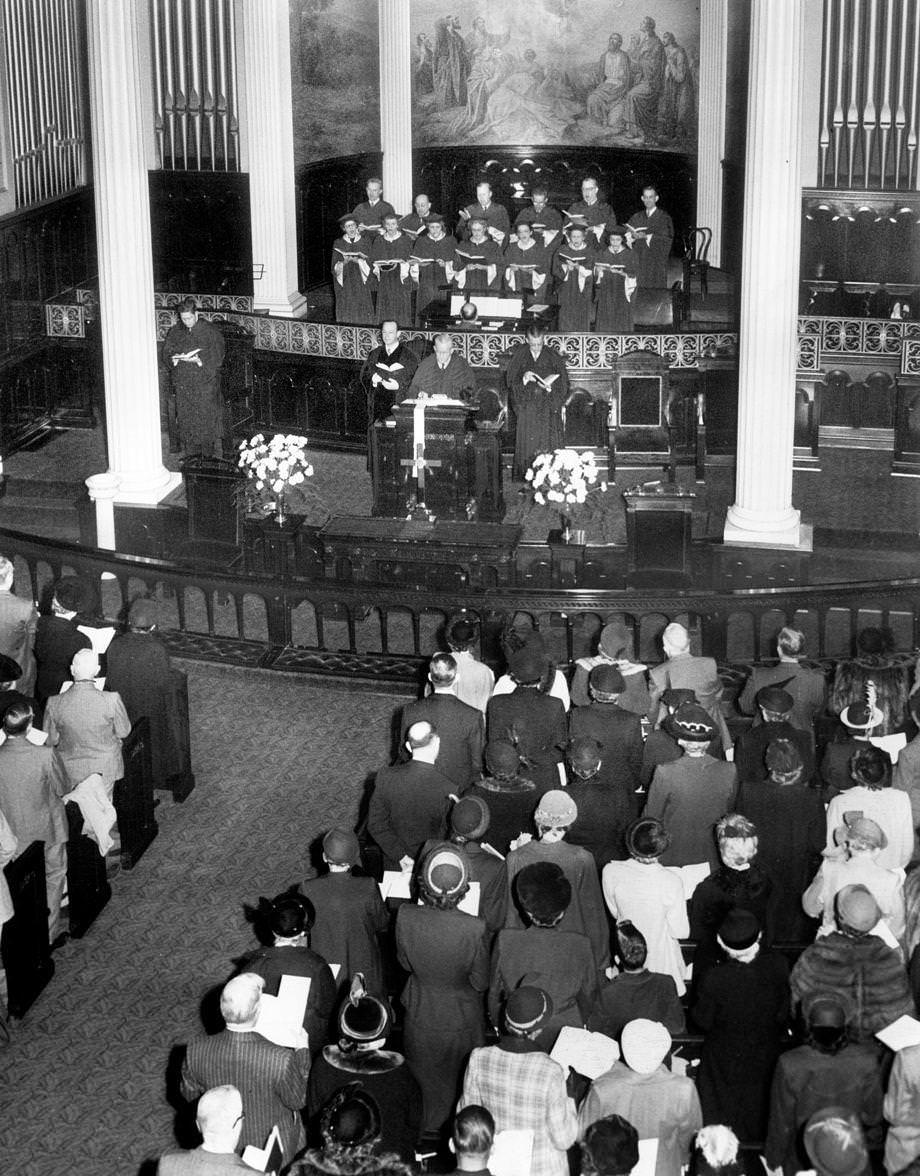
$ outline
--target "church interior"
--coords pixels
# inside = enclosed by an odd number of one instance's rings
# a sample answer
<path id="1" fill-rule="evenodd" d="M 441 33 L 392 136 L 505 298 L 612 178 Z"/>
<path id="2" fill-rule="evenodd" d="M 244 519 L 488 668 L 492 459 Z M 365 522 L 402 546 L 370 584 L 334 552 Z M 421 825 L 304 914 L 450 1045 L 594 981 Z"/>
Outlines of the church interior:
<path id="1" fill-rule="evenodd" d="M 332 828 L 358 831 L 363 871 L 380 879 L 385 854 L 367 831 L 376 772 L 407 759 L 399 713 L 431 689 L 431 657 L 447 650 L 457 618 L 470 625 L 472 657 L 501 680 L 529 644 L 544 661 L 540 694 L 559 675 L 567 736 L 554 749 L 561 788 L 584 787 L 569 761 L 579 713 L 600 704 L 576 678 L 605 657 L 604 634 L 622 628 L 625 662 L 650 676 L 641 740 L 670 729 L 654 686 L 675 624 L 688 638 L 683 656 L 716 666 L 714 757 L 746 786 L 737 750 L 758 728 L 751 682 L 788 683 L 807 670 L 825 691 L 809 722 L 811 791 L 833 805 L 827 751 L 853 735 L 840 716 L 865 702 L 893 791 L 905 790 L 920 824 L 920 741 L 914 665 L 920 644 L 920 0 L 535 0 L 531 3 L 430 0 L 4 0 L 0 21 L 0 554 L 13 564 L 12 595 L 84 629 L 106 672 L 106 642 L 132 632 L 132 604 L 155 605 L 157 646 L 167 663 L 181 766 L 158 774 L 157 727 L 132 712 L 122 777 L 108 797 L 118 838 L 106 855 L 70 805 L 64 936 L 50 935 L 40 849 L 21 836 L 12 858 L 0 841 L 10 909 L 0 885 L 0 1158 L 22 1176 L 155 1174 L 161 1153 L 200 1142 L 179 1078 L 186 1043 L 220 1030 L 219 990 L 257 946 L 258 903 L 323 871 L 323 836 Z M 911 884 L 920 847 L 897 864 L 906 921 L 892 939 L 910 992 L 920 1000 L 920 887 Z M 412 1048 L 394 945 L 397 898 L 382 941 L 396 1049 Z M 691 985 L 674 1051 L 697 1084 L 709 1049 Z M 446 1126 L 421 1136 L 417 1171 L 453 1171 Z M 879 1118 L 866 1164 L 894 1176 L 895 1143 L 901 1124 Z M 762 941 L 795 974 L 815 930 Z M 40 649 L 28 643 L 6 691 L 32 696 Z M 739 1130 L 744 1171 L 759 1172 L 767 1120 L 759 1133 Z M 62 583 L 80 582 L 79 608 L 61 611 Z M 506 739 L 483 702 L 487 746 Z M 690 932 L 678 936 L 686 966 L 701 946 Z M 781 1050 L 807 1048 L 792 1018 Z M 616 911 L 608 899 L 603 928 L 616 947 Z M 787 631 L 802 637 L 794 657 L 777 642 Z M 887 1082 L 893 1057 L 879 1048 L 879 1082 Z M 627 796 L 638 819 L 649 784 Z M 34 693 L 36 730 L 48 699 Z"/>

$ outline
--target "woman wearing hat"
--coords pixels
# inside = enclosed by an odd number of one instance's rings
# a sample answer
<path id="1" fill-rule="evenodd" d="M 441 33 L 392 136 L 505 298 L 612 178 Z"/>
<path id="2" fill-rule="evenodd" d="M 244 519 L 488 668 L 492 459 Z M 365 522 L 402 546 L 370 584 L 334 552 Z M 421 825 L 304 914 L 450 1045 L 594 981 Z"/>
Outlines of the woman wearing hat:
<path id="1" fill-rule="evenodd" d="M 527 841 L 511 851 L 506 860 L 508 883 L 513 900 L 515 896 L 515 879 L 518 873 L 533 862 L 553 862 L 562 869 L 572 888 L 572 900 L 562 922 L 562 930 L 584 933 L 591 943 L 597 969 L 602 972 L 609 964 L 609 932 L 595 863 L 591 854 L 582 847 L 569 844 L 565 839 L 567 831 L 577 819 L 578 809 L 568 792 L 557 789 L 544 793 L 533 815 L 538 839 Z M 513 901 L 508 906 L 507 927 L 520 927 L 524 925 L 517 903 Z"/>
<path id="2" fill-rule="evenodd" d="M 317 1116 L 318 1130 L 323 1146 L 308 1151 L 286 1171 L 292 1176 L 351 1176 L 359 1173 L 363 1176 L 411 1176 L 415 1166 L 406 1163 L 393 1151 L 382 1152 L 383 1127 L 382 1111 L 377 1102 L 360 1081 L 353 1081 L 335 1092 L 321 1109 Z"/>
<path id="3" fill-rule="evenodd" d="M 593 657 L 577 659 L 570 697 L 574 706 L 588 706 L 592 700 L 589 691 L 589 678 L 591 670 L 600 665 L 616 665 L 624 679 L 624 689 L 618 700 L 618 705 L 631 713 L 644 717 L 648 715 L 651 707 L 651 698 L 648 687 L 647 668 L 644 664 L 633 662 L 634 642 L 632 633 L 622 621 L 611 621 L 604 626 L 600 634 L 597 654 Z"/>
<path id="4" fill-rule="evenodd" d="M 506 857 L 513 841 L 532 828 L 534 812 L 539 796 L 536 786 L 522 765 L 519 753 L 511 743 L 499 739 L 487 744 L 485 751 L 486 776 L 467 791 L 467 797 L 479 797 L 487 804 L 490 813 L 489 844 L 499 853 Z"/>
<path id="5" fill-rule="evenodd" d="M 724 1123 L 735 1131 L 742 1143 L 762 1140 L 766 1130 L 771 1078 L 788 1025 L 790 1005 L 789 972 L 785 958 L 777 953 L 760 950 L 761 930 L 757 917 L 750 911 L 735 909 L 728 912 L 718 929 L 717 940 L 727 959 L 707 972 L 700 985 L 692 1016 L 705 1035 L 697 1081 L 705 1123 Z"/>
<path id="6" fill-rule="evenodd" d="M 567 736 L 565 711 L 561 700 L 543 692 L 542 686 L 548 663 L 542 651 L 530 644 L 509 655 L 509 671 L 514 685 L 511 694 L 502 693 L 500 680 L 488 705 L 486 715 L 488 739 L 512 742 L 527 765 L 528 772 L 541 792 L 550 789 L 560 783 L 559 766 L 563 759 Z"/>
<path id="7" fill-rule="evenodd" d="M 370 261 L 373 238 L 362 236 L 359 230 L 358 219 L 354 213 L 348 213 L 338 219 L 343 235 L 334 241 L 331 267 L 333 275 L 337 322 L 355 324 L 370 324 L 374 322 L 372 292 L 376 286 Z"/>
<path id="8" fill-rule="evenodd" d="M 876 864 L 887 869 L 904 869 L 910 861 L 914 846 L 914 836 L 910 800 L 906 793 L 891 788 L 891 763 L 887 752 L 866 743 L 854 753 L 850 761 L 850 774 L 854 785 L 831 800 L 827 812 L 825 856 L 835 855 L 835 833 L 843 823 L 845 812 L 856 812 L 876 822 L 886 834 L 887 845 L 881 847 Z"/>
<path id="9" fill-rule="evenodd" d="M 647 966 L 650 971 L 672 976 L 679 996 L 686 991 L 686 970 L 679 942 L 690 934 L 683 883 L 679 876 L 661 866 L 659 859 L 670 844 L 670 837 L 662 823 L 654 818 L 640 818 L 627 829 L 626 844 L 630 856 L 628 860 L 608 862 L 602 873 L 603 895 L 611 915 L 615 921 L 630 920 L 643 935 L 647 944 Z"/>
<path id="10" fill-rule="evenodd" d="M 37 621 L 34 650 L 37 669 L 35 696 L 42 705 L 52 696 L 58 694 L 64 682 L 70 679 L 70 666 L 78 650 L 91 648 L 91 642 L 88 636 L 77 628 L 77 615 L 89 606 L 91 598 L 87 585 L 77 577 L 67 577 L 57 582 L 54 588 L 50 614 L 42 614 Z"/>
<path id="11" fill-rule="evenodd" d="M 304 1018 L 304 1028 L 308 1033 L 311 1056 L 315 1056 L 328 1039 L 336 998 L 335 983 L 327 961 L 309 947 L 309 932 L 313 922 L 313 906 L 301 895 L 292 892 L 280 895 L 273 900 L 260 899 L 258 914 L 264 921 L 273 939 L 273 945 L 248 954 L 241 962 L 239 971 L 259 975 L 265 980 L 265 993 L 276 997 L 283 974 L 308 978 L 311 982 Z"/>
<path id="12" fill-rule="evenodd" d="M 489 952 L 485 920 L 456 909 L 469 889 L 469 870 L 465 857 L 452 845 L 442 844 L 431 850 L 423 862 L 417 881 L 421 905 L 405 903 L 398 910 L 395 933 L 398 962 L 410 974 L 401 998 L 405 1014 L 404 1040 L 406 1057 L 423 1091 L 423 1134 L 439 1134 L 451 1111 L 458 1090 L 461 1071 L 469 1052 L 484 1041 L 483 996 L 489 985 Z"/>
<path id="13" fill-rule="evenodd" d="M 307 1106 L 316 1143 L 321 1134 L 317 1120 L 323 1107 L 336 1092 L 356 1081 L 375 1100 L 380 1112 L 380 1150 L 395 1152 L 409 1164 L 414 1160 L 421 1125 L 421 1090 L 402 1054 L 384 1047 L 393 1022 L 387 1004 L 367 990 L 363 977 L 359 972 L 352 979 L 349 993 L 338 1013 L 338 1042 L 327 1044 L 312 1065 L 309 1082 Z"/>
<path id="14" fill-rule="evenodd" d="M 383 991 L 384 978 L 379 938 L 389 927 L 389 916 L 381 898 L 378 886 L 373 878 L 355 875 L 352 870 L 359 860 L 360 849 L 357 837 L 350 829 L 334 828 L 325 835 L 322 842 L 323 858 L 329 873 L 302 881 L 299 887 L 316 912 L 310 940 L 313 949 L 331 964 L 340 965 L 338 990 L 342 996 L 352 974 L 362 973 L 371 992 Z"/>
<path id="15" fill-rule="evenodd" d="M 482 845 L 491 826 L 489 805 L 480 797 L 467 794 L 454 804 L 449 816 L 450 841 L 466 859 L 471 884 L 477 883 L 479 895 L 478 915 L 484 919 L 489 931 L 490 940 L 505 924 L 507 908 L 507 889 L 504 858 L 489 843 Z M 441 842 L 429 841 L 422 848 L 418 859 L 423 862 L 430 851 Z"/>
<path id="16" fill-rule="evenodd" d="M 626 246 L 628 229 L 621 225 L 612 225 L 608 231 L 609 238 L 607 247 L 595 255 L 595 285 L 594 289 L 595 313 L 594 331 L 602 333 L 613 334 L 631 333 L 634 328 L 632 298 L 636 288 L 638 266 L 633 251 Z"/>

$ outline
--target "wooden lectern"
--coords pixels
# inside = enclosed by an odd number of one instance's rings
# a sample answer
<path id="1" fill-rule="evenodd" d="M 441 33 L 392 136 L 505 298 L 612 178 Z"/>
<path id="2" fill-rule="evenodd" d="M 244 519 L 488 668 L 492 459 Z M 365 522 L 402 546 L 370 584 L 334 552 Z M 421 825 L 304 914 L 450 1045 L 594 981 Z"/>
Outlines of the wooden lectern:
<path id="1" fill-rule="evenodd" d="M 500 521 L 504 512 L 501 488 L 500 433 L 495 427 L 474 430 L 475 406 L 431 399 L 425 405 L 422 443 L 419 433 L 415 399 L 394 406 L 392 419 L 375 424 L 372 436 L 372 475 L 374 494 L 373 515 L 403 518 L 422 505 L 438 519 Z"/>
<path id="2" fill-rule="evenodd" d="M 673 483 L 661 482 L 638 486 L 624 492 L 627 530 L 627 582 L 632 586 L 684 586 L 689 584 L 691 573 L 690 551 L 694 494 Z"/>

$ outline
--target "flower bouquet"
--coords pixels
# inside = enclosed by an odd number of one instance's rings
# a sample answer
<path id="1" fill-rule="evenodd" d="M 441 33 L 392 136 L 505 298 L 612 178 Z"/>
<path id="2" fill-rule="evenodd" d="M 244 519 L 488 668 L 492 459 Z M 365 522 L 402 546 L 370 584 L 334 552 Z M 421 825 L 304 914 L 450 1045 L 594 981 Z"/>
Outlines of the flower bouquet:
<path id="1" fill-rule="evenodd" d="M 240 494 L 246 510 L 267 517 L 274 514 L 280 525 L 289 514 L 310 516 L 312 521 L 325 522 L 331 514 L 316 489 L 307 482 L 315 473 L 306 453 L 307 437 L 295 435 L 276 434 L 267 440 L 261 433 L 239 444 L 238 466 L 246 476 Z"/>
<path id="2" fill-rule="evenodd" d="M 558 449 L 550 453 L 538 454 L 525 474 L 525 480 L 534 506 L 556 508 L 560 511 L 563 535 L 567 542 L 573 529 L 583 530 L 592 522 L 603 517 L 606 502 L 607 482 L 601 481 L 594 452 L 590 450 L 580 452 L 573 449 Z"/>

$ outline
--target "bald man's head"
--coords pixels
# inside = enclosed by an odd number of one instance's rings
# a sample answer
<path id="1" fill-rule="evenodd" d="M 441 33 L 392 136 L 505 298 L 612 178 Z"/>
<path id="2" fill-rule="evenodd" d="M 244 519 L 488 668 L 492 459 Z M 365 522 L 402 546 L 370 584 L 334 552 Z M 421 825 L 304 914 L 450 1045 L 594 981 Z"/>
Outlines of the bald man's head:
<path id="1" fill-rule="evenodd" d="M 82 649 L 76 653 L 71 664 L 71 675 L 75 681 L 91 680 L 98 675 L 100 666 L 97 654 L 91 649 Z"/>
<path id="2" fill-rule="evenodd" d="M 198 1106 L 196 1121 L 204 1142 L 205 1150 L 219 1153 L 235 1151 L 242 1130 L 243 1120 L 242 1098 L 240 1092 L 234 1085 L 224 1085 L 209 1089 L 201 1096 Z"/>

